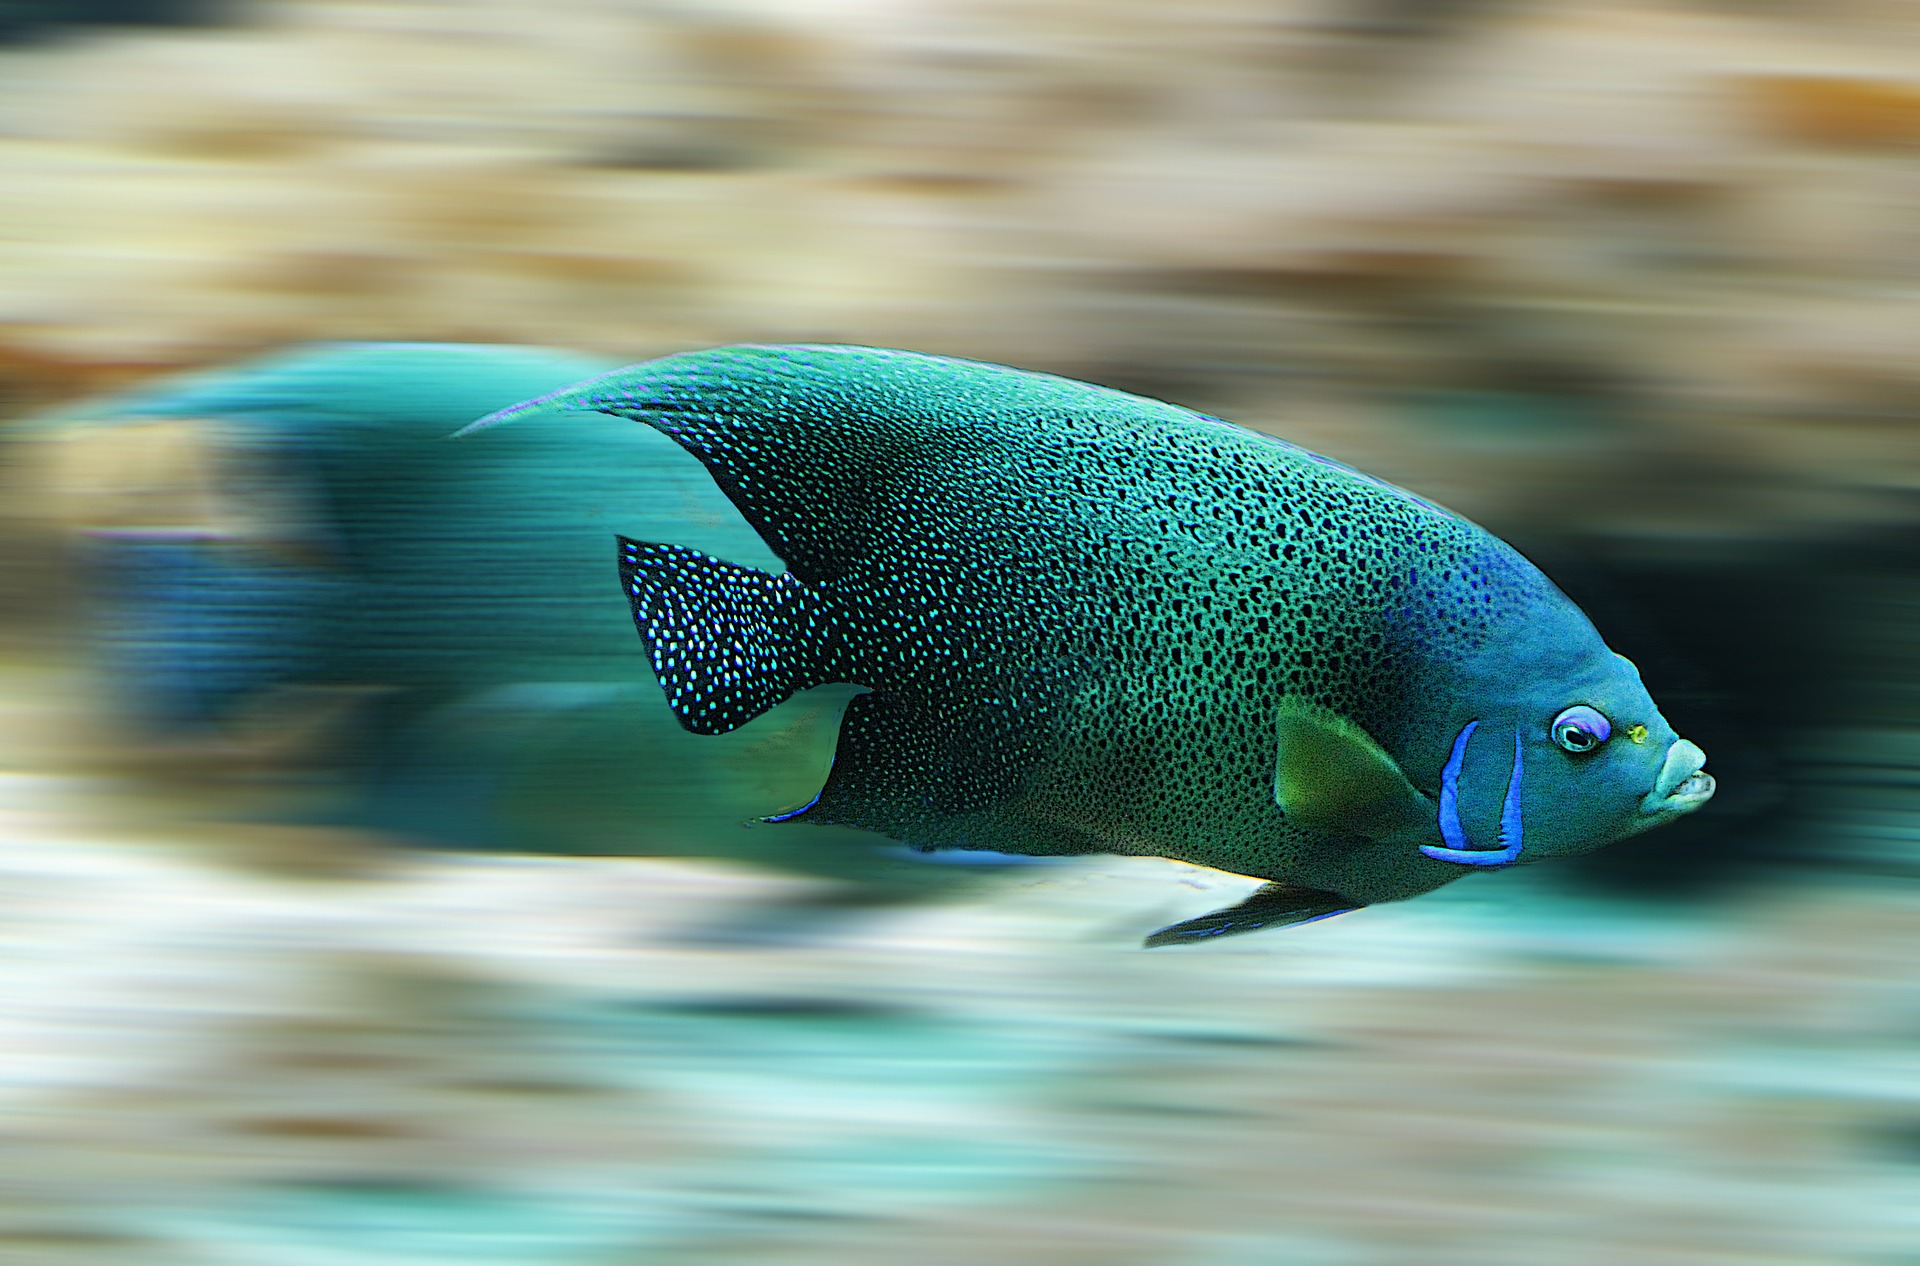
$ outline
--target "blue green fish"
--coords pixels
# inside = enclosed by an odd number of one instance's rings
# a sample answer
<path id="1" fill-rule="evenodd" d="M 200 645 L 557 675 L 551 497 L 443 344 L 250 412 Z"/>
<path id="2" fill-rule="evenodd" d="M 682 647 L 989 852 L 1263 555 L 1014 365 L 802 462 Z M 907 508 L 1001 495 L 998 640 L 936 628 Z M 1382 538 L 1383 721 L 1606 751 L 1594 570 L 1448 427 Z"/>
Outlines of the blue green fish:
<path id="1" fill-rule="evenodd" d="M 654 671 L 680 724 L 697 734 L 728 734 L 799 692 L 836 682 L 863 688 L 845 707 L 830 772 L 818 795 L 767 820 L 857 826 L 924 850 L 977 849 L 1038 855 L 1113 853 L 1170 857 L 1270 881 L 1243 904 L 1154 933 L 1152 946 L 1302 922 L 1427 892 L 1468 873 L 1587 851 L 1699 808 L 1714 792 L 1701 749 L 1674 734 L 1628 660 L 1612 652 L 1580 609 L 1509 545 L 1423 498 L 1293 445 L 1177 406 L 1059 377 L 902 351 L 843 346 L 747 347 L 689 353 L 624 368 L 501 412 L 476 425 L 551 411 L 594 411 L 644 423 L 694 455 L 786 569 L 745 567 L 678 543 L 620 539 L 618 572 Z"/>

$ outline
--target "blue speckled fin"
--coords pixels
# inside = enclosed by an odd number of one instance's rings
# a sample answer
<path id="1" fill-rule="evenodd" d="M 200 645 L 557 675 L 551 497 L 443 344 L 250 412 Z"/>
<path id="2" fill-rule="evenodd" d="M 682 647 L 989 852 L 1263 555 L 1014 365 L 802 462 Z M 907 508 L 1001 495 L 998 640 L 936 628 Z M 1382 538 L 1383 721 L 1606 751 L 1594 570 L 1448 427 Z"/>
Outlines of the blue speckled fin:
<path id="1" fill-rule="evenodd" d="M 703 735 L 728 733 L 802 690 L 826 681 L 819 667 L 828 657 L 832 627 L 815 594 L 789 573 L 777 576 L 725 562 L 681 546 L 637 542 L 620 537 L 619 572 L 638 629 L 673 713 L 686 729 Z"/>
<path id="2" fill-rule="evenodd" d="M 1411 785 L 1395 761 L 1360 727 L 1299 696 L 1286 696 L 1280 703 L 1273 799 L 1289 820 L 1303 826 L 1338 834 L 1385 838 L 1412 833 L 1425 834 L 1434 818 L 1434 806 Z"/>
<path id="3" fill-rule="evenodd" d="M 1334 894 L 1277 883 L 1268 883 L 1239 904 L 1160 929 L 1145 939 L 1144 945 L 1149 948 L 1178 944 L 1187 944 L 1264 929 L 1303 924 L 1360 908 L 1360 904 Z"/>

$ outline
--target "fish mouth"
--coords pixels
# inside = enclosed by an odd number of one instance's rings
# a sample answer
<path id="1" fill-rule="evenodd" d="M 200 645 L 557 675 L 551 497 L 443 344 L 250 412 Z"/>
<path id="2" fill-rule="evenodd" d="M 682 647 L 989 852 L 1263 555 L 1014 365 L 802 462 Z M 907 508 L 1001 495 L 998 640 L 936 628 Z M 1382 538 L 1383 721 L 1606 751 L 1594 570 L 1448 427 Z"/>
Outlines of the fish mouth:
<path id="1" fill-rule="evenodd" d="M 1676 739 L 1668 750 L 1654 787 L 1641 801 L 1642 812 L 1648 814 L 1676 814 L 1692 811 L 1713 797 L 1716 787 L 1715 779 L 1705 771 L 1706 755 L 1700 747 L 1685 739 Z"/>

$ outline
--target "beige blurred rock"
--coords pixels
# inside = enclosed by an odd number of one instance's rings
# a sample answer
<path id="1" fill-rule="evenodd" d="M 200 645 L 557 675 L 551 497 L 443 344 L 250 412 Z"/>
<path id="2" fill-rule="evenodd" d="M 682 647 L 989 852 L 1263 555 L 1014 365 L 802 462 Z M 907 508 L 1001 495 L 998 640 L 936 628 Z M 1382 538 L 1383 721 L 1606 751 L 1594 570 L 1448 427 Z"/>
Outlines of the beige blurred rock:
<path id="1" fill-rule="evenodd" d="M 19 365 L 203 363 L 306 337 L 451 338 L 561 343 L 634 356 L 741 338 L 867 341 L 1019 361 L 1272 415 L 1277 382 L 1312 381 L 1378 422 L 1370 393 L 1493 384 L 1519 370 L 1618 384 L 1665 426 L 1717 431 L 1723 414 L 1839 417 L 1911 407 L 1916 384 L 1904 353 L 1920 287 L 1919 181 L 1910 168 L 1920 24 L 1892 5 L 1729 7 L 1578 2 L 1416 14 L 1305 1 L 1203 5 L 742 0 L 722 5 L 337 3 L 263 3 L 232 29 L 96 35 L 0 55 L 0 351 Z M 1914 456 L 1875 448 L 1867 486 L 1911 486 Z M 1347 432 L 1354 451 L 1383 447 L 1378 435 Z"/>

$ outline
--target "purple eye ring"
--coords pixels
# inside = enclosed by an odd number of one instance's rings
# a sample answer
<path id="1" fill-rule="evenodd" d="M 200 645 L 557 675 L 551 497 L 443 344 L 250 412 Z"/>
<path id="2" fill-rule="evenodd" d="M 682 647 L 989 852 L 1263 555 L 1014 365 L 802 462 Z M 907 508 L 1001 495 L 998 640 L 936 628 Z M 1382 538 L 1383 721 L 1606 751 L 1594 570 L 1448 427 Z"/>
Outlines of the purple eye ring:
<path id="1" fill-rule="evenodd" d="M 1550 726 L 1550 732 L 1555 742 L 1565 750 L 1575 753 L 1592 752 L 1611 738 L 1612 726 L 1607 717 L 1592 707 L 1585 705 L 1576 705 L 1566 709 L 1556 716 Z"/>

